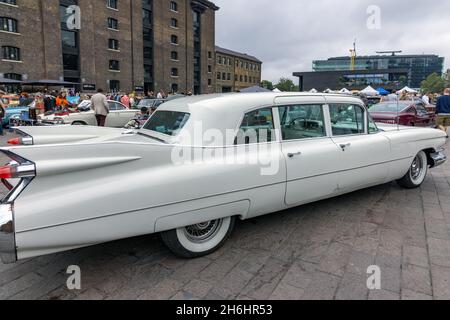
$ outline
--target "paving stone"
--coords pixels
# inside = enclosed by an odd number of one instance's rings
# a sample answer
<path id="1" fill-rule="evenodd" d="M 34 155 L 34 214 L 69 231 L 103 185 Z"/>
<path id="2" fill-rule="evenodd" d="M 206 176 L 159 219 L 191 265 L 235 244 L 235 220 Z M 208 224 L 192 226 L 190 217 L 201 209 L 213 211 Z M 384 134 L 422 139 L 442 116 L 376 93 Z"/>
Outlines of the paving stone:
<path id="1" fill-rule="evenodd" d="M 403 300 L 415 300 L 413 301 L 422 300 L 433 300 L 432 296 L 417 292 L 412 291 L 407 289 L 402 289 L 402 293 L 401 298 Z"/>
<path id="2" fill-rule="evenodd" d="M 374 265 L 375 260 L 375 256 L 362 252 L 357 251 L 353 251 L 351 254 L 349 261 L 346 268 L 346 272 L 349 272 L 354 274 L 365 275 L 367 274 L 367 270 L 370 266 Z"/>
<path id="3" fill-rule="evenodd" d="M 428 241 L 429 247 L 429 251 L 430 259 L 432 264 L 446 267 L 450 267 L 450 241 L 441 239 L 429 238 Z"/>
<path id="4" fill-rule="evenodd" d="M 450 300 L 450 268 L 432 265 L 431 268 L 433 288 L 433 296 L 437 299 Z"/>
<path id="5" fill-rule="evenodd" d="M 319 270 L 328 273 L 333 274 L 339 276 L 343 275 L 345 271 L 345 267 L 347 266 L 351 253 L 351 248 L 349 245 L 345 245 L 335 242 L 330 245 L 319 266 Z"/>
<path id="6" fill-rule="evenodd" d="M 300 289 L 297 287 L 290 286 L 290 285 L 283 282 L 277 286 L 277 287 L 271 295 L 270 294 L 269 300 L 300 300 L 304 293 L 304 289 Z"/>
<path id="7" fill-rule="evenodd" d="M 432 291 L 430 274 L 430 270 L 427 268 L 420 267 L 412 265 L 407 264 L 403 265 L 402 272 L 402 289 L 408 289 L 415 292 L 422 293 L 428 295 L 432 295 Z"/>
<path id="8" fill-rule="evenodd" d="M 392 300 L 400 300 L 400 294 L 385 290 L 370 290 L 369 293 L 369 300 L 385 301 Z"/>
<path id="9" fill-rule="evenodd" d="M 355 274 L 348 272 L 346 272 L 338 288 L 336 295 L 336 300 L 367 300 L 368 296 L 367 280 L 367 276 L 359 274 Z"/>
<path id="10" fill-rule="evenodd" d="M 427 250 L 423 248 L 411 246 L 404 246 L 403 249 L 403 264 L 409 264 L 427 268 L 429 267 L 429 263 L 428 254 Z"/>
<path id="11" fill-rule="evenodd" d="M 340 278 L 336 276 L 320 272 L 316 272 L 313 276 L 313 279 L 301 298 L 303 300 L 330 300 L 334 299 L 335 293 L 338 287 L 340 282 Z"/>
<path id="12" fill-rule="evenodd" d="M 206 296 L 213 287 L 213 285 L 207 282 L 201 280 L 195 279 L 194 279 L 186 285 L 183 289 L 183 291 L 190 293 L 196 297 L 202 298 Z"/>

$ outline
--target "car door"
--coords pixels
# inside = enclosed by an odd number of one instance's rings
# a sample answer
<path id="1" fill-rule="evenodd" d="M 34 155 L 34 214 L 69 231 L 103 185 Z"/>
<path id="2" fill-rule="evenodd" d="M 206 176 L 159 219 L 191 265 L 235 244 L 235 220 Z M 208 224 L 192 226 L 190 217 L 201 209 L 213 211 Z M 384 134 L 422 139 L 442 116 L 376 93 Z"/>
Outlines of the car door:
<path id="1" fill-rule="evenodd" d="M 288 206 L 297 205 L 325 198 L 331 196 L 337 192 L 338 188 L 338 178 L 339 174 L 335 172 L 335 163 L 339 157 L 341 151 L 327 134 L 324 112 L 324 104 L 302 104 L 298 105 L 278 106 L 278 112 L 280 120 L 280 128 L 282 139 L 282 149 L 287 165 L 287 180 L 285 201 Z"/>
<path id="2" fill-rule="evenodd" d="M 123 127 L 133 119 L 135 118 L 139 111 L 138 110 L 130 109 L 126 108 L 125 106 L 121 104 L 117 104 L 117 112 L 118 120 L 117 127 Z"/>
<path id="3" fill-rule="evenodd" d="M 109 113 L 107 117 L 106 123 L 106 127 L 118 127 L 120 126 L 120 122 L 118 109 L 119 105 L 117 102 L 112 101 L 108 101 L 109 107 Z"/>
<path id="4" fill-rule="evenodd" d="M 432 118 L 430 114 L 423 103 L 419 102 L 417 102 L 416 105 L 417 114 L 416 119 L 417 117 L 416 125 L 423 127 L 428 127 L 432 125 Z"/>
<path id="5" fill-rule="evenodd" d="M 388 176 L 391 154 L 390 141 L 380 132 L 376 128 L 376 126 L 370 119 L 365 108 L 356 104 L 338 103 L 334 104 L 330 103 L 328 106 L 330 116 L 332 140 L 340 150 L 340 155 L 335 163 L 335 167 L 339 174 L 338 184 L 341 192 L 351 191 L 368 186 L 384 183 Z"/>

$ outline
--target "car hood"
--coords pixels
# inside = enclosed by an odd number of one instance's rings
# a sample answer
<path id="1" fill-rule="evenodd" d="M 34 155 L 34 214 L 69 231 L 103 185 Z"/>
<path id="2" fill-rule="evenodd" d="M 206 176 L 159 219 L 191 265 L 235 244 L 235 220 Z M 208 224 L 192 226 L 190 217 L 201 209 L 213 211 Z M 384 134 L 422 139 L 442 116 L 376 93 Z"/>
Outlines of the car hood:
<path id="1" fill-rule="evenodd" d="M 389 112 L 370 112 L 370 116 L 371 115 L 373 119 L 377 120 L 378 119 L 384 119 L 382 120 L 389 119 L 396 119 L 397 117 L 402 115 L 401 113 Z"/>

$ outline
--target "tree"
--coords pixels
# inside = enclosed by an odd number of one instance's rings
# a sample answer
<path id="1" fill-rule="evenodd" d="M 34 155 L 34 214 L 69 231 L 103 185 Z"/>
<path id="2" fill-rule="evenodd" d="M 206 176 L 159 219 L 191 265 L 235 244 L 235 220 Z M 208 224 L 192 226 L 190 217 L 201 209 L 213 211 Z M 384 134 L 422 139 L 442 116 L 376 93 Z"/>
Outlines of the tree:
<path id="1" fill-rule="evenodd" d="M 450 87 L 450 70 L 449 68 L 446 72 L 444 77 L 446 85 L 445 83 L 445 85 L 447 88 Z"/>
<path id="2" fill-rule="evenodd" d="M 444 78 L 439 76 L 437 73 L 434 73 L 430 75 L 421 83 L 422 92 L 427 93 L 442 93 L 445 88 L 446 83 L 445 82 Z"/>
<path id="3" fill-rule="evenodd" d="M 295 85 L 293 81 L 291 79 L 285 78 L 281 78 L 278 83 L 274 86 L 281 91 L 286 92 L 292 92 L 299 91 L 299 87 Z"/>
<path id="4" fill-rule="evenodd" d="M 399 81 L 402 86 L 406 86 L 407 84 L 408 78 L 405 76 L 403 75 L 399 77 Z"/>
<path id="5" fill-rule="evenodd" d="M 260 86 L 269 90 L 273 90 L 274 88 L 273 83 L 267 80 L 263 80 L 263 82 L 262 80 Z"/>

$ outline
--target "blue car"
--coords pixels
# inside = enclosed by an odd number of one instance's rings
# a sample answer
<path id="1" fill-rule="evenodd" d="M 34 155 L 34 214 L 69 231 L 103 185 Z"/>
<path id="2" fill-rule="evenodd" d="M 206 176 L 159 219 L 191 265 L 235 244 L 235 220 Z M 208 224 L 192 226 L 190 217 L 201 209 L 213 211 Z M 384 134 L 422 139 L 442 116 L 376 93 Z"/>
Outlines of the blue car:
<path id="1" fill-rule="evenodd" d="M 2 120 L 2 125 L 6 127 L 7 126 L 9 125 L 9 122 L 12 117 L 16 116 L 20 116 L 22 113 L 23 112 L 29 112 L 30 106 L 17 106 L 15 107 L 9 107 L 5 109 L 5 116 Z"/>

